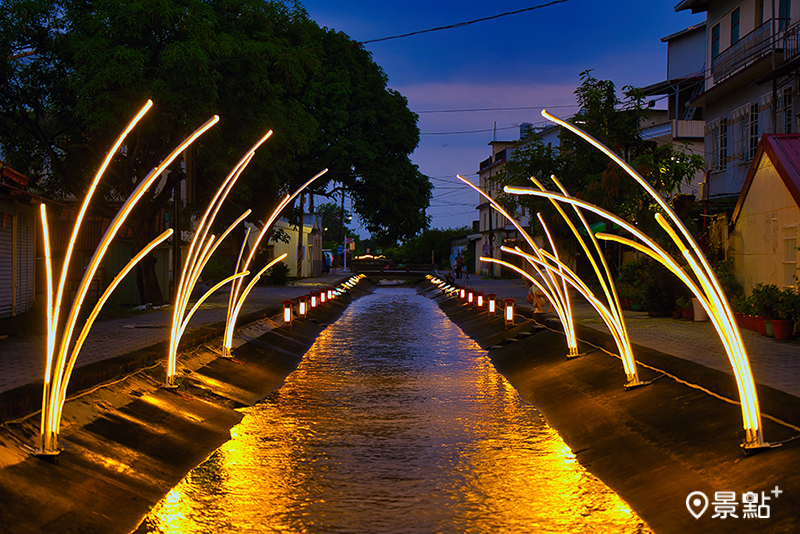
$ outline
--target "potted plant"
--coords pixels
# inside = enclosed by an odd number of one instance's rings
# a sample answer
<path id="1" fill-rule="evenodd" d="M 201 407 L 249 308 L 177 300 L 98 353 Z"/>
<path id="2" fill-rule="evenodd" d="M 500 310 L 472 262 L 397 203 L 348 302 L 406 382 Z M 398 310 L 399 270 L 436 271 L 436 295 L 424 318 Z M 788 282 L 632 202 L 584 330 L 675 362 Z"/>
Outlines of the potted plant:
<path id="1" fill-rule="evenodd" d="M 754 288 L 751 295 L 753 299 L 754 310 L 758 320 L 758 333 L 767 336 L 772 330 L 772 325 L 771 320 L 776 316 L 778 304 L 781 296 L 781 290 L 774 284 L 767 285 L 759 283 Z"/>
<path id="2" fill-rule="evenodd" d="M 682 319 L 686 319 L 693 320 L 693 307 L 690 299 L 685 297 L 679 297 L 676 302 L 676 306 L 681 312 Z"/>
<path id="3" fill-rule="evenodd" d="M 773 332 L 776 339 L 785 340 L 791 339 L 794 329 L 795 322 L 800 318 L 800 296 L 794 288 L 786 288 L 781 292 L 779 301 L 776 310 L 776 317 L 772 319 Z"/>

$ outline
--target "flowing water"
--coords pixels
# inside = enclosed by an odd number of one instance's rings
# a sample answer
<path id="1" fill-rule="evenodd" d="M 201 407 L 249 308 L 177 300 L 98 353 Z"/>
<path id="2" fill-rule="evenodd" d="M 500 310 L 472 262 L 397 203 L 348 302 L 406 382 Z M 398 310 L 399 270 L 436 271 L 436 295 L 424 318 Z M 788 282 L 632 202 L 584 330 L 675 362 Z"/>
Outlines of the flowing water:
<path id="1" fill-rule="evenodd" d="M 381 289 L 352 303 L 339 320 L 324 331 L 293 374 L 266 401 L 246 410 L 244 421 L 232 430 L 232 439 L 189 475 L 155 506 L 139 532 L 165 533 L 334 532 L 462 533 L 473 532 L 650 532 L 621 498 L 582 467 L 560 437 L 493 367 L 485 352 L 448 320 L 435 303 L 408 288 Z"/>

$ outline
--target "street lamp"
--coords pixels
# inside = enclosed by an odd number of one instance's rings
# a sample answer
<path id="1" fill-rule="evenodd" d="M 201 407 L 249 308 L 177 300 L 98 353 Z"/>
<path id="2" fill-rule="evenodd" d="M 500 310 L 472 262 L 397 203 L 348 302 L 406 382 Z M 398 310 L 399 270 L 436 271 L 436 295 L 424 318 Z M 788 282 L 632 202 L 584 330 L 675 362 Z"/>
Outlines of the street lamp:
<path id="1" fill-rule="evenodd" d="M 294 302 L 290 300 L 284 300 L 283 303 L 283 318 L 284 324 L 291 326 L 292 321 L 293 317 L 293 312 L 292 307 Z"/>
<path id="2" fill-rule="evenodd" d="M 490 317 L 496 315 L 496 309 L 497 305 L 496 300 L 496 295 L 492 293 L 487 295 L 487 299 L 488 305 L 487 304 L 488 314 Z"/>
<path id="3" fill-rule="evenodd" d="M 505 323 L 506 326 L 514 326 L 514 301 L 513 297 L 504 299 L 505 309 L 504 313 Z"/>
<path id="4" fill-rule="evenodd" d="M 307 308 L 308 306 L 307 297 L 304 295 L 299 297 L 298 304 L 298 314 L 300 318 L 306 318 L 307 314 Z"/>

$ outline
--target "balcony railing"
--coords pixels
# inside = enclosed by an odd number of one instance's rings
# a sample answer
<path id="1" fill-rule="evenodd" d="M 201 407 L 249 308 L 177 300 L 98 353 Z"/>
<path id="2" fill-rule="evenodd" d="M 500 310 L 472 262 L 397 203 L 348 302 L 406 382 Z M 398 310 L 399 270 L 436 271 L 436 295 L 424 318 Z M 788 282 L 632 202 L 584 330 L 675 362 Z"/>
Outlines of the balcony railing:
<path id="1" fill-rule="evenodd" d="M 787 29 L 784 34 L 783 38 L 784 60 L 787 61 L 800 55 L 800 24 L 795 24 L 795 25 Z"/>
<path id="2" fill-rule="evenodd" d="M 740 39 L 737 43 L 731 46 L 712 59 L 711 72 L 716 83 L 744 67 L 766 55 L 772 50 L 773 43 L 772 20 L 766 22 Z"/>

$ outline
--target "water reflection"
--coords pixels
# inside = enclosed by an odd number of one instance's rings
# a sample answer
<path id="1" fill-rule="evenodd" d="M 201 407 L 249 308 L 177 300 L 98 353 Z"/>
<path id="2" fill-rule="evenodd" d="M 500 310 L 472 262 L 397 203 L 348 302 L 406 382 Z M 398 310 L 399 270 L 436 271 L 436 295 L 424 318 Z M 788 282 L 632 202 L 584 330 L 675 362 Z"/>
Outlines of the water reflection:
<path id="1" fill-rule="evenodd" d="M 142 531 L 157 533 L 254 532 L 647 532 L 642 522 L 619 497 L 579 465 L 568 447 L 531 406 L 524 404 L 510 384 L 495 371 L 485 353 L 444 316 L 434 303 L 409 289 L 382 289 L 352 304 L 343 317 L 323 333 L 298 368 L 267 401 L 248 410 L 242 423 L 231 431 L 233 438 L 190 474 L 153 509 Z"/>

